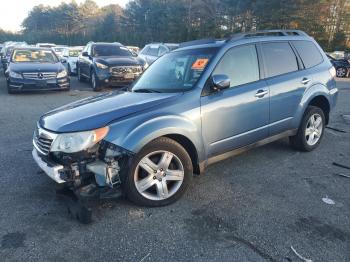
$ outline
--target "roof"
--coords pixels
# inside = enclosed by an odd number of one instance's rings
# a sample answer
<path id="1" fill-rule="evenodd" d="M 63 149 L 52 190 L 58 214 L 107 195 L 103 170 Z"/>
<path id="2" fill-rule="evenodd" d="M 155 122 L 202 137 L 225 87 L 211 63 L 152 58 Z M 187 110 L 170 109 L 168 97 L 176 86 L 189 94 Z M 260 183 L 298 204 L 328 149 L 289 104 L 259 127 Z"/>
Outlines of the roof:
<path id="1" fill-rule="evenodd" d="M 305 33 L 305 32 L 298 30 L 264 30 L 260 31 L 241 33 L 235 34 L 230 37 L 226 39 L 215 39 L 213 38 L 197 40 L 186 42 L 180 44 L 179 50 L 198 48 L 220 47 L 228 43 L 242 42 L 243 43 L 255 42 L 264 41 L 277 41 L 282 39 L 287 40 L 308 39 L 308 40 L 312 38 Z"/>

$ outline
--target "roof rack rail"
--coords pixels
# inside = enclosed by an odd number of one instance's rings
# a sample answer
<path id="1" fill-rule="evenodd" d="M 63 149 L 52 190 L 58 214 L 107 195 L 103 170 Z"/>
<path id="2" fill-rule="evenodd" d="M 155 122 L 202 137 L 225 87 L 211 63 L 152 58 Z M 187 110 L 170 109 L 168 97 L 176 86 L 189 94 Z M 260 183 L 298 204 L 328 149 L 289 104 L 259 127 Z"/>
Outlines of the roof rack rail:
<path id="1" fill-rule="evenodd" d="M 179 44 L 179 48 L 180 48 L 196 45 L 200 45 L 216 43 L 217 40 L 213 38 L 209 38 L 207 39 L 203 39 L 190 41 L 184 42 Z"/>
<path id="2" fill-rule="evenodd" d="M 245 33 L 241 33 L 235 34 L 226 40 L 227 42 L 241 39 L 253 37 L 275 36 L 308 36 L 304 31 L 298 30 L 261 30 L 259 31 L 254 31 Z"/>

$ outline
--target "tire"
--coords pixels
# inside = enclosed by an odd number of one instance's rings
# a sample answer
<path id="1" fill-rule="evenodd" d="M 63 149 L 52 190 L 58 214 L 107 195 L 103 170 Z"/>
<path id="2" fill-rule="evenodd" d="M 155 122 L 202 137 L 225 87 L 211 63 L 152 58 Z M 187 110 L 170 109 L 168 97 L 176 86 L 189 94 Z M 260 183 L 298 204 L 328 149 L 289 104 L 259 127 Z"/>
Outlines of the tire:
<path id="1" fill-rule="evenodd" d="M 144 147 L 140 152 L 136 154 L 132 161 L 130 168 L 124 180 L 123 187 L 126 194 L 127 198 L 136 204 L 143 206 L 157 207 L 171 204 L 180 198 L 184 193 L 191 182 L 193 175 L 193 168 L 191 159 L 187 152 L 180 144 L 173 140 L 165 137 L 162 137 L 154 140 Z M 166 164 L 169 158 L 171 155 L 170 164 Z M 139 181 L 147 181 L 142 183 Z"/>
<path id="2" fill-rule="evenodd" d="M 344 67 L 338 67 L 336 70 L 336 76 L 340 78 L 342 78 L 346 77 L 347 73 L 347 69 Z"/>
<path id="3" fill-rule="evenodd" d="M 90 80 L 91 86 L 93 90 L 93 91 L 97 92 L 102 90 L 102 88 L 100 84 L 98 82 L 97 78 L 96 73 L 92 70 L 90 74 Z"/>
<path id="4" fill-rule="evenodd" d="M 72 74 L 70 65 L 68 62 L 68 66 L 67 70 L 68 68 L 67 72 L 68 70 L 68 75 L 71 76 Z"/>
<path id="5" fill-rule="evenodd" d="M 84 82 L 85 78 L 81 75 L 80 68 L 77 64 L 77 77 L 79 82 Z"/>
<path id="6" fill-rule="evenodd" d="M 292 146 L 296 149 L 301 151 L 308 152 L 312 151 L 318 147 L 322 139 L 324 134 L 325 124 L 326 123 L 324 113 L 319 107 L 309 106 L 306 110 L 303 117 L 296 136 L 290 137 L 290 142 Z M 321 121 L 320 123 L 317 121 Z M 313 121 L 312 119 L 313 116 Z"/>

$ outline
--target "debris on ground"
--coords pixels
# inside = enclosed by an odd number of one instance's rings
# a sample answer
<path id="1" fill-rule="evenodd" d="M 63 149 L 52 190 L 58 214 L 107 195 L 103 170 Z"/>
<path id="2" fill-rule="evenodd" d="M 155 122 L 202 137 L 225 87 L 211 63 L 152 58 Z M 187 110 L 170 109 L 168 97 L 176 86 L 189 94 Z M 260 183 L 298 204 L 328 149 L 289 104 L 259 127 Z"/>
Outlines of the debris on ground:
<path id="1" fill-rule="evenodd" d="M 331 163 L 335 166 L 340 167 L 347 169 L 349 169 L 350 171 L 350 166 L 349 166 L 335 162 Z"/>
<path id="2" fill-rule="evenodd" d="M 333 127 L 327 126 L 326 128 L 328 129 L 342 133 L 348 133 L 344 130 Z"/>
<path id="3" fill-rule="evenodd" d="M 341 173 L 336 173 L 333 175 L 342 176 L 340 177 L 350 178 L 350 175 L 348 175 Z"/>
<path id="4" fill-rule="evenodd" d="M 335 203 L 335 201 L 331 199 L 327 196 L 323 198 L 322 197 L 322 201 L 327 204 L 332 205 L 336 204 Z"/>
<path id="5" fill-rule="evenodd" d="M 297 257 L 305 262 L 312 262 L 312 260 L 310 259 L 308 259 L 300 255 L 293 247 L 294 246 L 291 246 L 291 250 L 294 252 Z"/>
<path id="6" fill-rule="evenodd" d="M 140 262 L 144 261 L 145 259 L 151 255 L 151 253 L 149 253 L 141 259 Z"/>
<path id="7" fill-rule="evenodd" d="M 143 219 L 145 216 L 144 210 L 143 212 L 141 209 L 133 209 L 129 211 L 129 216 L 132 220 L 136 220 Z"/>

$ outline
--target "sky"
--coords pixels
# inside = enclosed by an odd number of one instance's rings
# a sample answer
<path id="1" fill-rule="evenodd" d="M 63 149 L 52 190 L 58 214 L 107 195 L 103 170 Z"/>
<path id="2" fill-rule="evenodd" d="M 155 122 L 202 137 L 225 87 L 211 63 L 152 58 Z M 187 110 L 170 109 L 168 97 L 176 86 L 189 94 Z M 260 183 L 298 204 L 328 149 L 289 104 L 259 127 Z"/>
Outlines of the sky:
<path id="1" fill-rule="evenodd" d="M 56 6 L 63 2 L 71 2 L 71 0 L 2 0 L 6 3 L 1 3 L 0 26 L 1 29 L 11 31 L 19 31 L 21 28 L 21 24 L 24 19 L 28 14 L 31 9 L 36 5 L 42 4 L 47 5 Z M 118 4 L 124 7 L 129 0 L 93 0 L 100 6 L 111 4 Z M 85 1 L 83 0 L 76 0 L 77 4 Z"/>

